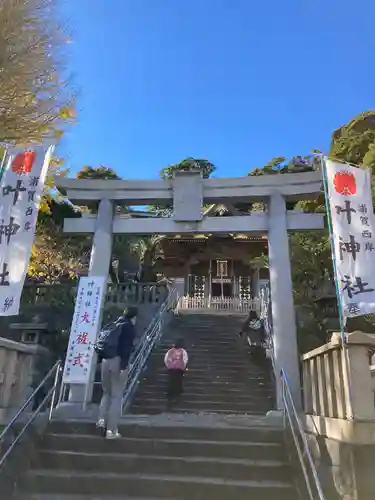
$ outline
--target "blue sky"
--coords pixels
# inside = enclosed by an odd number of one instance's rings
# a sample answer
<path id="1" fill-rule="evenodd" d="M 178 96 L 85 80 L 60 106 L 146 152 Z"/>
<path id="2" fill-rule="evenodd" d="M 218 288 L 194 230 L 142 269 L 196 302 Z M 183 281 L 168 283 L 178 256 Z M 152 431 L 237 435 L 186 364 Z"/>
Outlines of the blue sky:
<path id="1" fill-rule="evenodd" d="M 78 123 L 67 133 L 59 149 L 73 173 L 84 165 L 97 166 L 101 164 L 114 168 L 123 178 L 156 178 L 161 168 L 189 156 L 208 159 L 217 166 L 216 177 L 246 175 L 251 168 L 263 166 L 272 156 L 306 154 L 314 148 L 327 150 L 332 131 L 361 111 L 375 108 L 375 39 L 373 27 L 375 0 L 267 0 L 79 0 L 65 0 L 64 13 L 68 16 L 74 42 L 69 47 L 69 68 L 74 74 L 74 82 L 79 91 Z"/>

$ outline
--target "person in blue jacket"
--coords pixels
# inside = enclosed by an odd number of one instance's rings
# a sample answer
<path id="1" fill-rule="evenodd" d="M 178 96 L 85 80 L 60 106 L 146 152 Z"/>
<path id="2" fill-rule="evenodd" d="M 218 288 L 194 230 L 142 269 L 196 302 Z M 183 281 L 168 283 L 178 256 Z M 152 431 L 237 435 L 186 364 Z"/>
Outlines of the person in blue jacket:
<path id="1" fill-rule="evenodd" d="M 107 439 L 114 439 L 122 437 L 118 430 L 118 425 L 121 414 L 121 408 L 123 392 L 127 381 L 129 360 L 133 350 L 136 332 L 135 327 L 138 309 L 134 307 L 130 307 L 125 310 L 123 315 L 116 321 L 116 325 L 121 328 L 117 343 L 117 349 L 115 349 L 114 356 L 100 359 L 102 364 L 101 369 L 101 380 L 103 393 L 100 405 L 97 427 L 104 431 Z"/>

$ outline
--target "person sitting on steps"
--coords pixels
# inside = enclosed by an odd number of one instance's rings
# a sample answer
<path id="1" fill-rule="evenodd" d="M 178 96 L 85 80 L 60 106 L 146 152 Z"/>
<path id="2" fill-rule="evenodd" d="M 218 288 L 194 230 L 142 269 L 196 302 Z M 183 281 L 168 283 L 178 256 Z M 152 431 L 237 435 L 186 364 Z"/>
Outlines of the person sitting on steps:
<path id="1" fill-rule="evenodd" d="M 183 339 L 179 339 L 174 345 L 165 355 L 164 362 L 168 372 L 168 382 L 167 395 L 169 402 L 183 394 L 183 379 L 186 369 L 187 371 L 188 357 L 187 351 L 184 348 L 184 343 Z"/>

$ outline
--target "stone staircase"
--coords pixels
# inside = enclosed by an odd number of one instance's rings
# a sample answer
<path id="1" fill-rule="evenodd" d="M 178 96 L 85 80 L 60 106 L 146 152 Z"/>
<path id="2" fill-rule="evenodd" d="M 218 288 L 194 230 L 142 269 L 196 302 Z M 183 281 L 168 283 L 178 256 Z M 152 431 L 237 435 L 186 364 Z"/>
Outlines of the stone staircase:
<path id="1" fill-rule="evenodd" d="M 156 414 L 165 412 L 190 413 L 231 413 L 264 414 L 273 407 L 274 391 L 270 375 L 270 368 L 265 362 L 257 363 L 249 357 L 248 346 L 241 342 L 238 335 L 244 320 L 243 316 L 211 314 L 190 314 L 176 316 L 169 325 L 159 344 L 151 354 L 148 365 L 135 396 L 130 412 L 134 414 Z M 184 393 L 180 400 L 169 407 L 165 396 L 167 375 L 164 365 L 164 355 L 177 337 L 184 337 L 189 357 L 189 364 L 184 383 Z"/>
<path id="2" fill-rule="evenodd" d="M 108 441 L 99 436 L 93 421 L 73 420 L 53 420 L 31 459 L 31 467 L 18 487 L 16 500 L 229 500 L 262 500 L 267 497 L 282 500 L 300 500 L 294 485 L 294 476 L 288 460 L 284 442 L 284 433 L 280 419 L 264 415 L 272 406 L 273 392 L 267 365 L 251 361 L 237 334 L 244 318 L 234 316 L 188 315 L 173 318 L 159 345 L 154 351 L 129 413 L 122 419 L 120 428 L 123 438 L 115 441 Z M 186 376 L 184 396 L 171 408 L 166 408 L 165 388 L 164 353 L 176 336 L 185 336 L 190 358 L 189 371 Z"/>
<path id="3" fill-rule="evenodd" d="M 293 486 L 292 473 L 287 461 L 283 443 L 283 430 L 266 424 L 266 417 L 245 421 L 222 422 L 218 416 L 206 422 L 204 417 L 194 415 L 193 421 L 170 418 L 154 422 L 152 418 L 135 421 L 124 422 L 120 429 L 124 437 L 116 441 L 106 441 L 97 434 L 93 423 L 73 422 L 54 422 L 50 427 L 32 461 L 32 467 L 26 476 L 18 494 L 17 500 L 199 500 L 226 500 L 231 497 L 240 500 L 274 498 L 281 500 L 298 500 L 297 494 Z"/>

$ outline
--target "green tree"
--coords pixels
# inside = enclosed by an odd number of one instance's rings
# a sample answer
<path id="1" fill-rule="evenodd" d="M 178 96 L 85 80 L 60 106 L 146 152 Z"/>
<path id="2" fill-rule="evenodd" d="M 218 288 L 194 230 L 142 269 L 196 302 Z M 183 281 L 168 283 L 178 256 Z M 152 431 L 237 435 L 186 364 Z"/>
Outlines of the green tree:
<path id="1" fill-rule="evenodd" d="M 317 150 L 314 150 L 311 155 L 303 156 L 295 156 L 287 163 L 285 156 L 276 157 L 272 158 L 263 168 L 255 168 L 248 173 L 249 176 L 273 175 L 289 173 L 295 173 L 315 170 L 318 166 L 320 162 L 319 158 L 316 156 Z"/>
<path id="2" fill-rule="evenodd" d="M 215 165 L 207 160 L 203 159 L 196 159 L 191 157 L 185 159 L 178 163 L 170 165 L 162 169 L 159 174 L 161 179 L 173 179 L 176 172 L 182 171 L 186 171 L 199 170 L 201 173 L 203 178 L 209 178 L 210 176 L 216 169 Z M 172 212 L 172 205 L 149 205 L 148 210 L 161 217 L 170 217 Z M 208 206 L 204 207 L 208 209 Z"/>
<path id="3" fill-rule="evenodd" d="M 44 137 L 59 136 L 67 121 L 74 118 L 73 104 L 74 100 L 69 83 L 69 78 L 64 80 L 62 75 L 66 75 L 66 67 L 63 55 L 68 38 L 61 27 L 61 16 L 58 11 L 59 5 L 58 0 L 1 0 L 0 7 L 0 142 L 19 144 L 24 144 L 39 141 Z"/>
<path id="4" fill-rule="evenodd" d="M 140 265 L 139 272 L 140 280 L 144 282 L 152 282 L 156 280 L 156 276 L 154 268 L 158 254 L 160 254 L 160 244 L 165 237 L 166 236 L 160 235 L 151 235 L 140 239 L 134 247 L 134 252 L 138 254 Z"/>
<path id="5" fill-rule="evenodd" d="M 358 165 L 363 164 L 366 157 L 373 148 L 375 144 L 375 110 L 370 110 L 359 114 L 347 123 L 333 132 L 330 146 L 329 157 Z M 371 167 L 375 166 L 367 157 L 366 162 L 366 166 Z"/>
<path id="6" fill-rule="evenodd" d="M 191 157 L 187 158 L 176 164 L 169 165 L 169 166 L 162 169 L 159 176 L 163 179 L 172 179 L 177 171 L 186 171 L 199 170 L 201 173 L 203 178 L 208 178 L 216 169 L 215 165 L 207 160 L 203 159 L 196 159 Z"/>
<path id="7" fill-rule="evenodd" d="M 373 199 L 375 202 L 375 110 L 370 110 L 359 114 L 347 123 L 339 128 L 333 133 L 330 148 L 329 157 L 371 169 L 371 176 L 373 192 Z"/>
<path id="8" fill-rule="evenodd" d="M 85 166 L 78 172 L 76 177 L 79 179 L 100 179 L 117 180 L 121 179 L 113 169 L 102 165 L 98 167 Z"/>
<path id="9" fill-rule="evenodd" d="M 86 236 L 69 236 L 63 233 L 62 228 L 64 218 L 69 217 L 79 217 L 80 213 L 75 210 L 70 204 L 62 200 L 56 201 L 52 199 L 48 201 L 49 209 L 39 214 L 37 228 L 28 269 L 28 276 L 42 280 L 47 283 L 60 283 L 67 280 L 76 279 L 80 271 L 88 266 L 89 252 L 91 245 L 91 238 Z"/>

